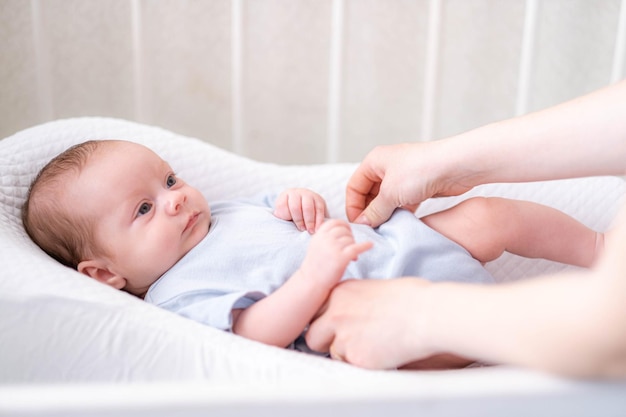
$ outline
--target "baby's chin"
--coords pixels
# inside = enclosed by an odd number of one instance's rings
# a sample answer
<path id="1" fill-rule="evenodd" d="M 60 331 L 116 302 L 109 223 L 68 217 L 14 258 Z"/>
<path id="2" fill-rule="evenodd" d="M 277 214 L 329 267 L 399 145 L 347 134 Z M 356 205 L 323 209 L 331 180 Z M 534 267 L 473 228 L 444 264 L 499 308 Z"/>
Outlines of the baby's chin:
<path id="1" fill-rule="evenodd" d="M 141 298 L 144 298 L 149 288 L 157 281 L 168 271 L 184 258 L 190 251 L 194 248 L 208 235 L 211 223 L 209 219 L 207 226 L 203 228 L 203 232 L 200 234 L 198 236 L 197 242 L 192 246 L 183 252 L 179 254 L 179 256 L 173 260 L 167 265 L 163 269 L 158 275 L 154 276 L 150 276 L 140 282 L 149 282 L 148 287 L 139 291 L 132 291 L 126 288 L 123 289 L 128 292 Z"/>
<path id="2" fill-rule="evenodd" d="M 192 250 L 201 242 L 202 242 L 207 235 L 208 235 L 211 224 L 209 221 L 206 227 L 202 227 L 202 233 L 197 235 L 197 239 L 191 247 L 186 250 L 168 267 L 166 269 L 159 277 L 161 276 L 179 262 Z"/>

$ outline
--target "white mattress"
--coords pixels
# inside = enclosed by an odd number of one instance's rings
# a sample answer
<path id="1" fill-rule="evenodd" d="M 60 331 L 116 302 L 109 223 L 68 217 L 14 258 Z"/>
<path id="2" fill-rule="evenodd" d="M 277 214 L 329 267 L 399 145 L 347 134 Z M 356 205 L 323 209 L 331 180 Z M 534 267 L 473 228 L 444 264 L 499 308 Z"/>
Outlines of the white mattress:
<path id="1" fill-rule="evenodd" d="M 0 141 L 0 335 L 0 415 L 100 415 L 144 412 L 148 415 L 194 415 L 210 411 L 231 415 L 261 414 L 318 415 L 329 410 L 342 415 L 448 415 L 462 410 L 464 415 L 537 415 L 546 410 L 548 415 L 626 415 L 626 383 L 576 382 L 512 367 L 489 367 L 440 372 L 366 371 L 345 364 L 264 345 L 212 329 L 157 308 L 131 296 L 104 286 L 54 262 L 30 241 L 23 230 L 18 214 L 30 181 L 47 160 L 74 143 L 97 138 L 119 138 L 147 144 L 166 159 L 183 178 L 203 191 L 209 201 L 264 191 L 277 191 L 287 186 L 306 186 L 317 190 L 327 199 L 332 216 L 343 216 L 344 185 L 355 165 L 282 166 L 249 160 L 200 141 L 157 128 L 121 120 L 101 118 L 82 118 L 56 121 L 26 130 Z M 592 227 L 603 230 L 611 224 L 624 192 L 621 178 L 603 177 L 527 184 L 496 184 L 477 188 L 467 195 L 500 195 L 537 201 L 559 208 Z M 561 265 L 506 255 L 487 266 L 499 282 L 564 269 Z M 419 215 L 437 210 L 455 203 L 459 198 L 429 200 L 420 207 Z"/>

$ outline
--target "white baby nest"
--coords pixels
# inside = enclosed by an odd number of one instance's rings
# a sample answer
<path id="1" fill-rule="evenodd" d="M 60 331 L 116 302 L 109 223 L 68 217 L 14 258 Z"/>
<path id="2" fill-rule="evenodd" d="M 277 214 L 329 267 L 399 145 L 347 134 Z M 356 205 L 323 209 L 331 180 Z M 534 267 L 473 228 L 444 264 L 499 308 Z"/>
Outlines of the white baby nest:
<path id="1" fill-rule="evenodd" d="M 618 415 L 626 412 L 626 383 L 592 383 L 566 380 L 511 367 L 488 367 L 440 372 L 367 371 L 338 362 L 267 346 L 207 327 L 159 309 L 125 293 L 111 289 L 58 264 L 34 245 L 24 232 L 19 215 L 31 179 L 49 159 L 71 145 L 88 139 L 113 138 L 132 140 L 151 147 L 172 165 L 180 176 L 203 192 L 209 201 L 298 186 L 314 188 L 326 198 L 332 216 L 343 216 L 344 187 L 355 164 L 303 166 L 282 166 L 249 160 L 203 142 L 154 127 L 115 119 L 83 118 L 52 122 L 20 132 L 0 142 L 0 261 L 2 272 L 0 286 L 0 415 L 50 415 L 51 409 L 62 415 L 93 415 L 108 410 L 118 415 L 140 411 L 157 416 L 175 409 L 178 416 L 210 411 L 232 415 L 258 414 L 317 415 L 330 411 L 347 416 L 385 414 L 404 415 L 446 415 L 461 411 L 466 415 L 536 415 L 547 410 L 549 415 Z M 497 184 L 480 187 L 465 195 L 499 195 L 536 201 L 557 207 L 595 229 L 606 230 L 617 211 L 624 191 L 622 179 L 611 177 L 592 178 L 527 184 Z M 563 269 L 563 265 L 506 255 L 487 266 L 499 282 Z M 418 214 L 435 211 L 455 203 L 459 197 L 425 201 Z"/>

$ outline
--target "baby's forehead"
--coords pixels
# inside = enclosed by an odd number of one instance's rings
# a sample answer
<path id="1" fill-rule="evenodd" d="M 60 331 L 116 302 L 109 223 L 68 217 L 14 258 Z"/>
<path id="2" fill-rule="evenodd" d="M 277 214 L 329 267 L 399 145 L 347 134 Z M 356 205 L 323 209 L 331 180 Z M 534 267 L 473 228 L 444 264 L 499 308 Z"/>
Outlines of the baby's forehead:
<path id="1" fill-rule="evenodd" d="M 161 160 L 163 160 L 159 154 L 155 151 L 149 147 L 142 144 L 130 141 L 122 140 L 111 141 L 110 147 L 111 149 L 120 153 L 125 153 L 140 154 Z"/>
<path id="2" fill-rule="evenodd" d="M 170 165 L 155 152 L 146 146 L 133 142 L 116 140 L 106 144 L 97 153 L 93 155 L 92 159 L 86 166 L 83 173 L 85 177 L 91 177 L 92 182 L 95 174 L 99 181 L 119 177 L 123 179 L 127 179 L 131 177 L 135 179 L 157 176 L 163 176 L 165 171 L 171 170 Z"/>
<path id="3" fill-rule="evenodd" d="M 70 175 L 63 181 L 66 185 L 64 194 L 65 200 L 73 205 L 79 200 L 84 208 L 97 209 L 104 207 L 106 202 L 123 201 L 138 193 L 146 187 L 153 178 L 162 178 L 168 169 L 166 162 L 150 149 L 142 145 L 130 142 L 110 140 L 106 143 L 92 155 L 78 175 Z"/>
<path id="4" fill-rule="evenodd" d="M 102 142 L 102 150 L 106 152 L 116 153 L 133 152 L 142 152 L 149 153 L 153 154 L 158 157 L 155 152 L 146 146 L 135 142 L 124 140 L 107 140 Z"/>

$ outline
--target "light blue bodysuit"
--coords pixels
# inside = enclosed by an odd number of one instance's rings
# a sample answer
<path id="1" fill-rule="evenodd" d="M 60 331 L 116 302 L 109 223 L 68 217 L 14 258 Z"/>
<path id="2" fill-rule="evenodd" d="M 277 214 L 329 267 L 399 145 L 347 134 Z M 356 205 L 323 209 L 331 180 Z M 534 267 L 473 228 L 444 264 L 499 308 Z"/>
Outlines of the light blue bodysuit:
<path id="1" fill-rule="evenodd" d="M 145 300 L 158 306 L 205 324 L 224 330 L 230 330 L 232 325 L 231 310 L 245 308 L 276 290 L 296 271 L 304 260 L 311 235 L 297 230 L 293 222 L 279 219 L 273 215 L 273 200 L 266 199 L 219 202 L 211 205 L 212 219 L 207 236 L 149 288 Z M 434 281 L 457 281 L 477 283 L 493 283 L 493 277 L 464 248 L 425 225 L 411 212 L 399 209 L 395 212 L 389 221 L 375 229 L 367 226 L 351 224 L 356 241 L 373 241 L 373 248 L 360 255 L 358 260 L 350 263 L 343 278 L 382 279 L 405 276 L 417 276 Z"/>

